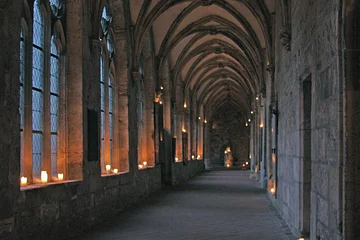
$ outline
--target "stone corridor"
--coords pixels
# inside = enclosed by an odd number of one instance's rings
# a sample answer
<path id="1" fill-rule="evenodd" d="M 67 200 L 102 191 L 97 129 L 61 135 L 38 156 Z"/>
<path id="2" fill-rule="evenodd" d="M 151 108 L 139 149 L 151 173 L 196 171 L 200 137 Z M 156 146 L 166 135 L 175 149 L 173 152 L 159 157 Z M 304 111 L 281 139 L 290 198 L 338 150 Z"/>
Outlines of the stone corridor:
<path id="1" fill-rule="evenodd" d="M 110 221 L 80 237 L 72 240 L 116 240 L 120 239 L 139 240 L 153 240 L 166 239 L 189 240 L 193 239 L 202 240 L 225 240 L 240 239 L 249 240 L 253 239 L 280 240 L 294 239 L 280 219 L 273 215 L 277 213 L 271 210 L 269 201 L 266 196 L 266 190 L 259 187 L 256 181 L 249 178 L 249 172 L 237 170 L 217 170 L 207 172 L 181 185 L 171 187 L 155 194 L 144 202 L 116 217 Z"/>

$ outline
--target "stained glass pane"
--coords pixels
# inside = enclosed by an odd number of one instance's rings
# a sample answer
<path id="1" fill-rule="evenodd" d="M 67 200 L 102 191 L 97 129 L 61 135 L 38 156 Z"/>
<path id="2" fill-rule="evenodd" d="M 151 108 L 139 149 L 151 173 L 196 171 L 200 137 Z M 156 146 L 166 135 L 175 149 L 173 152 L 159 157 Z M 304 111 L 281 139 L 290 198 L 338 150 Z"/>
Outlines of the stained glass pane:
<path id="1" fill-rule="evenodd" d="M 32 79 L 33 87 L 37 88 L 41 90 L 43 89 L 43 51 L 35 47 L 33 47 L 33 62 L 32 75 Z"/>
<path id="2" fill-rule="evenodd" d="M 113 91 L 112 87 L 109 87 L 109 92 L 108 90 L 109 94 L 109 112 L 111 112 L 112 114 L 113 110 Z"/>
<path id="3" fill-rule="evenodd" d="M 43 32 L 44 26 L 43 15 L 40 9 L 40 5 L 39 0 L 35 0 L 34 5 L 34 10 L 33 29 L 33 44 L 41 48 L 43 48 L 44 31 Z"/>
<path id="4" fill-rule="evenodd" d="M 41 133 L 33 133 L 32 136 L 32 159 L 33 173 L 33 177 L 36 178 L 40 178 L 41 168 L 43 144 L 43 137 Z"/>
<path id="5" fill-rule="evenodd" d="M 105 137 L 105 114 L 102 110 L 101 115 L 101 139 L 104 139 Z"/>
<path id="6" fill-rule="evenodd" d="M 110 132 L 110 140 L 114 139 L 113 138 L 113 115 L 111 112 L 109 115 Z"/>
<path id="7" fill-rule="evenodd" d="M 57 169 L 57 135 L 53 134 L 51 136 L 51 168 L 52 176 L 55 177 L 56 177 L 58 172 Z"/>
<path id="8" fill-rule="evenodd" d="M 105 87 L 103 83 L 100 84 L 101 90 L 100 88 L 101 92 L 101 110 L 104 111 L 105 109 Z"/>
<path id="9" fill-rule="evenodd" d="M 50 108 L 51 126 L 51 132 L 53 133 L 57 133 L 58 129 L 58 106 L 59 98 L 57 96 L 53 95 L 51 95 L 50 100 Z"/>
<path id="10" fill-rule="evenodd" d="M 33 101 L 32 104 L 32 123 L 33 131 L 42 131 L 43 129 L 43 96 L 42 92 L 41 92 L 34 90 L 32 92 Z"/>
<path id="11" fill-rule="evenodd" d="M 50 69 L 50 89 L 51 93 L 58 94 L 59 94 L 59 61 L 57 57 L 51 56 L 50 63 L 51 64 Z"/>

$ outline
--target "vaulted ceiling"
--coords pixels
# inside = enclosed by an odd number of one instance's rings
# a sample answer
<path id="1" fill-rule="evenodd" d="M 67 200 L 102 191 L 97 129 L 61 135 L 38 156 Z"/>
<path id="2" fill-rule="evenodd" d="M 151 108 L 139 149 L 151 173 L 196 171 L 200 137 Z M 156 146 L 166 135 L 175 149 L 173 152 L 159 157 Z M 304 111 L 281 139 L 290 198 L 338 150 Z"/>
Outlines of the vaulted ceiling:
<path id="1" fill-rule="evenodd" d="M 264 87 L 264 70 L 267 62 L 270 57 L 271 41 L 271 13 L 275 11 L 275 0 L 131 0 L 130 3 L 132 23 L 135 27 L 135 52 L 139 52 L 141 41 L 146 31 L 151 27 L 153 31 L 155 53 L 158 59 L 157 66 L 158 73 L 163 68 L 166 61 L 168 61 L 174 78 L 174 87 L 182 82 L 190 90 L 192 97 L 206 109 L 208 115 L 212 115 L 226 104 L 234 107 L 237 111 L 250 113 L 251 101 Z"/>

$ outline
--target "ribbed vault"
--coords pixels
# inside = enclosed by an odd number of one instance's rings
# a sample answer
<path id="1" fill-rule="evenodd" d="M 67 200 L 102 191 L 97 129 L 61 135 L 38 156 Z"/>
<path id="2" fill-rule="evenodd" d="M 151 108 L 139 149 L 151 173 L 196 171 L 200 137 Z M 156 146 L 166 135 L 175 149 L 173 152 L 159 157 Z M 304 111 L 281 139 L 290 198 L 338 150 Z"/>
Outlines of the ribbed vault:
<path id="1" fill-rule="evenodd" d="M 243 113 L 245 120 L 251 109 L 252 99 L 265 88 L 264 71 L 265 67 L 271 60 L 271 17 L 270 12 L 274 11 L 275 0 L 200 0 L 196 1 L 186 0 L 131 0 L 130 4 L 132 24 L 134 25 L 134 35 L 132 68 L 136 70 L 143 40 L 147 30 L 151 29 L 153 33 L 156 62 L 155 67 L 157 76 L 158 86 L 162 85 L 162 74 L 165 67 L 169 66 L 172 77 L 171 91 L 172 97 L 176 102 L 176 106 L 180 106 L 185 102 L 196 107 L 197 114 L 204 115 L 209 119 L 220 109 L 225 105 L 234 107 L 236 111 Z M 177 94 L 181 89 L 184 94 Z"/>

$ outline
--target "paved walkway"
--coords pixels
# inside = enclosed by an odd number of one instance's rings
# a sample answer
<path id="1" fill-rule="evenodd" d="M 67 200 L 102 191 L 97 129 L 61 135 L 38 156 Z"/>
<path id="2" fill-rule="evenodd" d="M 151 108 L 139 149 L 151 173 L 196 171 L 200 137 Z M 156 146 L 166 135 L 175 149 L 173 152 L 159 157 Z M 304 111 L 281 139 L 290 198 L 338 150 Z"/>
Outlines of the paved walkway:
<path id="1" fill-rule="evenodd" d="M 145 203 L 120 215 L 111 225 L 100 227 L 94 231 L 89 233 L 76 240 L 195 240 L 257 240 L 261 239 L 272 240 L 284 240 L 295 239 L 286 234 L 284 225 L 270 208 L 264 189 L 259 188 L 257 183 L 249 178 L 249 173 L 245 171 L 218 171 L 208 172 L 182 185 L 163 191 L 156 196 L 152 197 Z"/>

